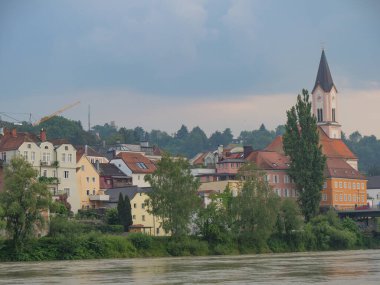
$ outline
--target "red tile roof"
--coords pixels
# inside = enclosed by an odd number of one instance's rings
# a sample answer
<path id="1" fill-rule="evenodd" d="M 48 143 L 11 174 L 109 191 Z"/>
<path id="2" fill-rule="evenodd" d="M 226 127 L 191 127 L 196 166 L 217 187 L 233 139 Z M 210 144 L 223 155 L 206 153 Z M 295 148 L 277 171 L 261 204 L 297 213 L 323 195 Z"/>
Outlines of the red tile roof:
<path id="1" fill-rule="evenodd" d="M 322 129 L 318 126 L 318 130 L 320 138 L 320 143 L 322 147 L 322 151 L 324 155 L 329 158 L 335 158 L 354 159 L 358 159 L 351 151 L 345 143 L 340 139 L 332 139 L 328 137 Z M 268 151 L 273 151 L 284 154 L 282 136 L 278 136 L 264 149 Z"/>
<path id="2" fill-rule="evenodd" d="M 254 162 L 260 169 L 267 170 L 284 170 L 288 169 L 289 165 L 289 158 L 283 154 L 272 151 L 267 151 L 263 150 L 265 151 L 255 151 L 251 153 L 250 154 L 246 159 L 246 161 Z"/>
<path id="3" fill-rule="evenodd" d="M 326 166 L 324 172 L 325 177 L 330 178 L 338 178 L 357 179 L 364 180 L 366 179 L 361 173 L 350 166 L 347 162 L 342 159 L 336 158 L 328 158 L 326 162 Z"/>
<path id="4" fill-rule="evenodd" d="M 122 152 L 117 155 L 118 158 L 121 158 L 128 167 L 132 172 L 133 173 L 152 173 L 156 170 L 156 166 L 146 157 L 141 154 L 137 153 Z"/>
<path id="5" fill-rule="evenodd" d="M 205 156 L 209 153 L 206 152 L 204 153 L 202 153 L 193 163 L 193 165 L 203 165 Z"/>
<path id="6" fill-rule="evenodd" d="M 8 133 L 1 137 L 0 142 L 0 151 L 5 151 L 16 150 L 25 142 L 30 142 L 39 143 L 40 141 L 38 137 L 31 133 L 19 132 L 15 135 L 17 136 L 12 136 L 12 135 Z"/>

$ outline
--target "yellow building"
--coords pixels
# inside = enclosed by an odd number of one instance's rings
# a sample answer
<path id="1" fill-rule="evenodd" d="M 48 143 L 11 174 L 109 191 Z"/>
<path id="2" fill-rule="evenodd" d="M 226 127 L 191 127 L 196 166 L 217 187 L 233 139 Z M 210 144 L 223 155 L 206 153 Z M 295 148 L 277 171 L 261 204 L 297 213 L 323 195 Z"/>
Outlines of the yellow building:
<path id="1" fill-rule="evenodd" d="M 121 192 L 123 196 L 127 195 L 130 201 L 131 205 L 131 211 L 133 224 L 130 228 L 130 232 L 140 232 L 155 236 L 168 236 L 168 234 L 162 229 L 160 219 L 147 212 L 148 209 L 145 202 L 149 197 L 147 193 L 152 190 L 149 188 L 142 188 L 135 186 L 131 186 L 129 187 L 108 189 L 106 192 L 110 197 L 108 207 L 117 207 L 118 198 Z"/>
<path id="2" fill-rule="evenodd" d="M 99 208 L 104 207 L 103 203 L 109 200 L 109 196 L 104 194 L 104 193 L 101 189 L 100 191 L 99 175 L 95 167 L 89 160 L 85 154 L 77 155 L 77 187 L 79 195 L 80 203 L 80 209 Z"/>

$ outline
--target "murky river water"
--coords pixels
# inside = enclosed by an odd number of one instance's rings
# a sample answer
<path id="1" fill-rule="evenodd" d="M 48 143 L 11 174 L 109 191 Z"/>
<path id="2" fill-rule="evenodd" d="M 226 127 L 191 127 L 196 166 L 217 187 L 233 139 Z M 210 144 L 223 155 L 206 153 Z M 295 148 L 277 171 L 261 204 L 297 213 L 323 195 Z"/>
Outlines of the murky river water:
<path id="1" fill-rule="evenodd" d="M 256 255 L 226 256 L 171 258 L 123 259 L 76 261 L 37 262 L 25 263 L 0 263 L 0 284 L 138 284 L 275 284 L 290 284 L 294 283 L 303 284 L 309 283 L 330 284 L 380 284 L 380 250 L 367 250 L 363 251 L 350 251 L 311 253 L 272 254 Z"/>

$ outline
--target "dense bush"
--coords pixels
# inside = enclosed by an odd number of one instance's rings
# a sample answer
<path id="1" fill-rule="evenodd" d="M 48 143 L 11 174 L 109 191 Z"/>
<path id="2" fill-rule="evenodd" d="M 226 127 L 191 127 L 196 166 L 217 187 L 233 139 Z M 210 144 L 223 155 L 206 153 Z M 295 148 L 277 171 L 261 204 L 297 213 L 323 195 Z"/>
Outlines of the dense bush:
<path id="1" fill-rule="evenodd" d="M 142 249 L 147 250 L 151 248 L 153 244 L 153 238 L 150 236 L 146 234 L 140 233 L 130 233 L 128 236 L 128 238 L 135 247 L 135 248 L 140 250 Z"/>
<path id="2" fill-rule="evenodd" d="M 167 245 L 167 250 L 170 255 L 175 256 L 183 256 L 196 255 L 196 256 L 209 254 L 209 250 L 207 242 L 192 238 L 186 238 L 184 239 L 178 240 L 174 239 L 169 241 Z"/>

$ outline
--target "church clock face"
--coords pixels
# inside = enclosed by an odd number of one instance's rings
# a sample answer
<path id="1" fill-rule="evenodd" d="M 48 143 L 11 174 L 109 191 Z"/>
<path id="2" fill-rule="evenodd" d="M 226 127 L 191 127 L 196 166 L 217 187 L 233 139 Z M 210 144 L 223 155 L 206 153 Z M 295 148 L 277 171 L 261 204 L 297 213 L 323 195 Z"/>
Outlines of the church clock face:
<path id="1" fill-rule="evenodd" d="M 322 99 L 323 98 L 319 95 L 317 98 L 318 101 L 320 102 Z"/>

